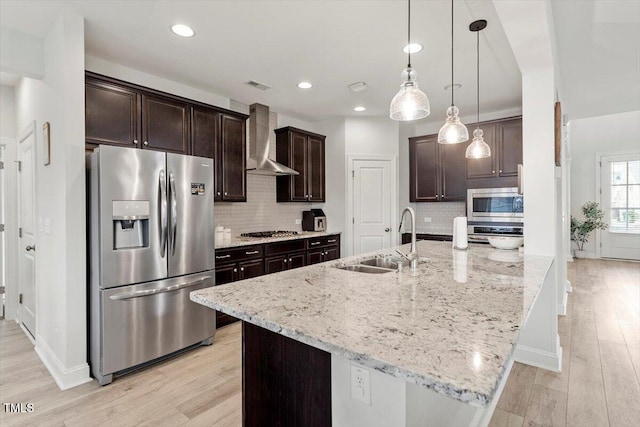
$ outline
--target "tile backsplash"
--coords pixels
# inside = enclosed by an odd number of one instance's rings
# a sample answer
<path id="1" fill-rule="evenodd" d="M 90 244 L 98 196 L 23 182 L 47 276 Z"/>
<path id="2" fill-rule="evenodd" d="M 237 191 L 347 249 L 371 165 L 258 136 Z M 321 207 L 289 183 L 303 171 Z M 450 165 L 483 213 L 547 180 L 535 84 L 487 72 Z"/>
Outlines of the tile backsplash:
<path id="1" fill-rule="evenodd" d="M 294 224 L 296 220 L 302 218 L 302 211 L 311 209 L 311 203 L 276 203 L 276 177 L 247 174 L 247 202 L 232 203 L 226 202 L 216 202 L 214 206 L 215 224 L 230 228 L 233 235 L 238 235 L 245 232 L 273 230 L 284 230 L 301 231 L 301 225 Z M 275 159 L 275 135 L 273 131 L 277 126 L 277 113 L 270 112 L 269 124 L 270 132 L 270 158 Z M 249 115 L 249 106 L 231 99 L 230 109 Z M 250 133 L 247 126 L 247 153 L 249 153 Z"/>
<path id="2" fill-rule="evenodd" d="M 412 203 L 411 205 L 414 209 L 416 213 L 416 233 L 445 234 L 452 234 L 453 230 L 453 218 L 466 215 L 466 206 L 465 202 L 435 202 L 433 203 Z M 424 222 L 425 217 L 431 218 L 431 222 Z"/>

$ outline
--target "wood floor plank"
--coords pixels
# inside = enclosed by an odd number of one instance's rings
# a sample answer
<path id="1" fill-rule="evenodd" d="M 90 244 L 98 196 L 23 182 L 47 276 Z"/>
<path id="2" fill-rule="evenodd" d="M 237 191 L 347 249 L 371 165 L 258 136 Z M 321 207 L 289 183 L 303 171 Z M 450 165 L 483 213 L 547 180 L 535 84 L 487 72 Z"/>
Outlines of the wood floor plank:
<path id="1" fill-rule="evenodd" d="M 601 341 L 600 346 L 602 361 L 602 369 L 610 426 L 640 426 L 640 384 L 634 370 L 627 347 L 623 344 Z"/>
<path id="2" fill-rule="evenodd" d="M 524 422 L 524 426 L 539 426 L 562 427 L 566 426 L 567 410 L 567 393 L 558 391 L 534 384 L 528 406 Z"/>
<path id="3" fill-rule="evenodd" d="M 562 363 L 561 372 L 559 373 L 540 368 L 536 368 L 536 374 L 534 384 L 562 392 L 566 393 L 568 390 L 568 385 L 570 373 L 570 364 L 571 356 L 570 351 L 570 346 L 563 346 Z"/>
<path id="4" fill-rule="evenodd" d="M 594 427 L 605 426 L 609 426 L 602 374 L 600 368 L 596 368 L 576 363 L 571 363 L 570 368 L 567 408 L 567 427 L 579 427 L 590 426 Z"/>
<path id="5" fill-rule="evenodd" d="M 488 427 L 519 427 L 523 426 L 524 421 L 523 417 L 515 414 L 510 413 L 498 408 L 495 410 Z"/>
<path id="6" fill-rule="evenodd" d="M 497 407 L 511 413 L 524 417 L 526 412 L 532 387 L 536 376 L 536 368 L 534 367 L 515 362 L 512 368 L 505 386 L 499 401 Z"/>
<path id="7" fill-rule="evenodd" d="M 572 316 L 571 360 L 571 363 L 577 363 L 590 366 L 597 368 L 601 366 L 596 327 L 595 316 L 594 311 L 577 309 L 577 307 Z"/>

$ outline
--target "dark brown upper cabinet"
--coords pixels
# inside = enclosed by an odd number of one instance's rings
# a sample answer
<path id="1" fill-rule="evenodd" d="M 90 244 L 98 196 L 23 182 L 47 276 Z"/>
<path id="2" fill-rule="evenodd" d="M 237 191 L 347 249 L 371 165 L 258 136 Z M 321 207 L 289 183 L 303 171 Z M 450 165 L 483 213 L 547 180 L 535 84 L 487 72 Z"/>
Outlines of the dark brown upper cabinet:
<path id="1" fill-rule="evenodd" d="M 213 158 L 215 162 L 215 201 L 246 201 L 246 118 L 222 113 L 210 108 L 198 107 L 192 107 L 192 140 L 191 145 L 193 155 Z"/>
<path id="2" fill-rule="evenodd" d="M 300 173 L 296 176 L 277 176 L 277 202 L 325 202 L 325 136 L 320 135 L 291 127 L 286 127 L 275 130 L 276 136 L 276 160 Z"/>
<path id="3" fill-rule="evenodd" d="M 172 100 L 165 97 L 153 95 L 142 94 L 142 148 L 182 154 L 189 154 L 189 105 L 186 103 Z"/>
<path id="4" fill-rule="evenodd" d="M 85 90 L 86 149 L 90 151 L 100 144 L 118 145 L 213 158 L 215 165 L 215 201 L 246 201 L 246 115 L 118 80 L 86 71 Z"/>
<path id="5" fill-rule="evenodd" d="M 85 118 L 86 142 L 89 147 L 93 148 L 100 144 L 105 144 L 138 147 L 141 137 L 140 118 L 139 113 L 141 106 L 141 96 L 139 92 L 95 79 L 87 78 L 85 88 Z"/>
<path id="6" fill-rule="evenodd" d="M 221 154 L 217 157 L 222 160 L 218 168 L 221 172 L 222 179 L 222 183 L 221 187 L 222 191 L 221 200 L 226 201 L 246 201 L 246 119 L 231 115 L 225 114 L 221 114 L 220 135 L 220 150 Z"/>
<path id="7" fill-rule="evenodd" d="M 517 117 L 481 123 L 479 127 L 483 130 L 485 140 L 491 148 L 491 157 L 484 159 L 467 159 L 467 188 L 484 188 L 517 187 L 518 164 L 522 164 L 523 160 L 522 135 L 522 117 Z"/>
<path id="8" fill-rule="evenodd" d="M 410 166 L 410 202 L 451 201 L 464 200 L 466 195 L 465 152 L 468 143 L 446 145 L 437 143 L 437 135 L 409 138 Z"/>

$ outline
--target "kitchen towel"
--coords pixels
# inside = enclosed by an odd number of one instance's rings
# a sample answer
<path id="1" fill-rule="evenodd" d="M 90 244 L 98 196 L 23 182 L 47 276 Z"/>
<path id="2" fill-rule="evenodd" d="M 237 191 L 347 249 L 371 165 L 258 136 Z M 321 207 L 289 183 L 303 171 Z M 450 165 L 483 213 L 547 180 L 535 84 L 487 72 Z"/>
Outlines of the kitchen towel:
<path id="1" fill-rule="evenodd" d="M 453 234 L 452 247 L 455 249 L 460 249 L 464 250 L 468 248 L 467 229 L 467 217 L 455 217 L 453 224 Z"/>

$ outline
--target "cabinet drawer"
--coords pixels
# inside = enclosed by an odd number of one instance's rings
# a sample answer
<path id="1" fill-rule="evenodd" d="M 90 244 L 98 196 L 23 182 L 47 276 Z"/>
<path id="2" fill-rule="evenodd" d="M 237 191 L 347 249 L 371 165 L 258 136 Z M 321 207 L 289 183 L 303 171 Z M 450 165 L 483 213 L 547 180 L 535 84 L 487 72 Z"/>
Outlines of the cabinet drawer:
<path id="1" fill-rule="evenodd" d="M 302 238 L 297 240 L 293 240 L 271 243 L 265 244 L 265 255 L 268 256 L 279 254 L 285 254 L 291 252 L 305 250 L 305 242 Z"/>
<path id="2" fill-rule="evenodd" d="M 244 246 L 235 248 L 215 250 L 215 258 L 216 264 L 221 263 L 225 263 L 248 260 L 258 258 L 262 258 L 264 252 L 263 245 L 254 245 L 250 246 Z"/>
<path id="3" fill-rule="evenodd" d="M 340 240 L 338 235 L 331 235 L 325 236 L 315 238 L 307 239 L 307 248 L 308 250 L 331 245 L 339 245 Z"/>

